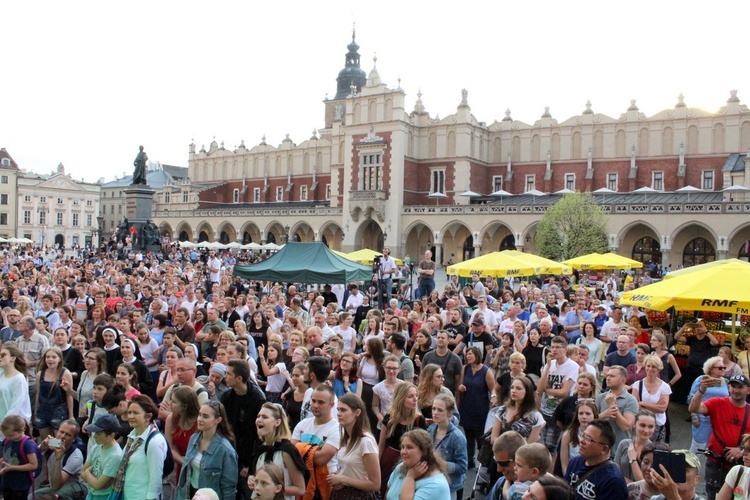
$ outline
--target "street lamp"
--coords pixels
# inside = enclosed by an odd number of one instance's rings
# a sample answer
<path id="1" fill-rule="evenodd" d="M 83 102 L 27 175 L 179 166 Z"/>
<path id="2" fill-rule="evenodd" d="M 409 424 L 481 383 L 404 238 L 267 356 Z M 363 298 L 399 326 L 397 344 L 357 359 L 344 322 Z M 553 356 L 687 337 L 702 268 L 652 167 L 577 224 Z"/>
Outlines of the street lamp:
<path id="1" fill-rule="evenodd" d="M 288 224 L 284 226 L 285 234 L 285 243 L 288 243 L 290 238 L 290 233 L 289 235 L 290 230 L 290 226 Z"/>

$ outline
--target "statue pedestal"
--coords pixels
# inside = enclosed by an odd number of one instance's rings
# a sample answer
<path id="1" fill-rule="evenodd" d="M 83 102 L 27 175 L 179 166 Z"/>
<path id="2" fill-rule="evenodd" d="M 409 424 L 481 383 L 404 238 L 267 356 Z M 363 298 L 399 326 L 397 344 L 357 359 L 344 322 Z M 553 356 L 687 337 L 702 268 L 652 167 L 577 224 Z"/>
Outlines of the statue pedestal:
<path id="1" fill-rule="evenodd" d="M 132 185 L 123 190 L 126 196 L 126 202 L 125 215 L 130 223 L 130 227 L 136 228 L 138 243 L 134 246 L 136 248 L 148 251 L 157 251 L 160 247 L 158 244 L 145 246 L 141 245 L 143 234 L 143 228 L 152 217 L 152 210 L 154 197 L 156 190 L 146 185 Z"/>

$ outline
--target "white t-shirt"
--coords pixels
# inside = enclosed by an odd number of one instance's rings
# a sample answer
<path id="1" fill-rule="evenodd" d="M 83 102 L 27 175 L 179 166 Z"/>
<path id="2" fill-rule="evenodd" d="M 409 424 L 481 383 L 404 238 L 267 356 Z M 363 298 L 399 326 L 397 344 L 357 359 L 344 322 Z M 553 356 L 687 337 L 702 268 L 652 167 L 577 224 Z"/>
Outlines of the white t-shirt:
<path id="1" fill-rule="evenodd" d="M 364 455 L 369 454 L 373 454 L 377 457 L 379 452 L 378 445 L 373 436 L 368 433 L 361 438 L 355 447 L 350 450 L 346 448 L 339 448 L 336 456 L 340 473 L 345 476 L 361 480 L 368 479 L 367 470 L 364 461 Z"/>
<path id="2" fill-rule="evenodd" d="M 499 334 L 508 333 L 513 333 L 515 320 L 507 319 L 505 319 L 500 323 L 498 332 Z"/>
<path id="3" fill-rule="evenodd" d="M 356 337 L 356 331 L 353 327 L 346 328 L 346 329 L 340 326 L 337 326 L 332 329 L 333 333 L 338 334 L 343 338 L 343 352 L 355 352 L 352 348 L 352 342 Z"/>
<path id="4" fill-rule="evenodd" d="M 663 394 L 670 395 L 672 392 L 670 385 L 667 383 L 658 379 L 661 383 L 655 394 L 649 393 L 645 386 L 644 380 L 639 381 L 633 385 L 639 391 L 640 401 L 652 404 L 658 404 Z M 661 426 L 665 425 L 666 421 L 666 413 L 655 413 L 656 421 L 656 425 Z"/>
<path id="5" fill-rule="evenodd" d="M 326 423 L 321 425 L 315 425 L 315 417 L 310 417 L 299 422 L 295 428 L 293 434 L 292 439 L 300 442 L 318 445 L 329 444 L 339 451 L 340 439 L 340 427 L 337 420 L 333 418 Z M 329 472 L 334 473 L 338 470 L 338 461 L 335 453 L 328 464 Z"/>
<path id="6" fill-rule="evenodd" d="M 600 338 L 607 338 L 612 340 L 614 343 L 617 339 L 620 334 L 620 328 L 629 326 L 623 321 L 617 323 L 611 319 L 602 325 L 600 333 Z"/>
<path id="7" fill-rule="evenodd" d="M 737 488 L 742 488 L 746 495 L 750 488 L 750 467 L 746 467 L 742 465 L 737 465 L 732 468 L 726 476 L 725 483 L 733 489 L 735 488 L 735 484 L 737 484 Z M 739 476 L 739 482 L 737 481 Z"/>
<path id="8" fill-rule="evenodd" d="M 568 358 L 564 363 L 558 366 L 556 360 L 551 360 L 550 369 L 548 373 L 547 388 L 554 389 L 561 389 L 567 380 L 574 380 L 569 394 L 572 394 L 575 389 L 575 381 L 577 380 L 579 364 Z M 549 396 L 545 390 L 542 394 L 540 408 L 543 415 L 552 416 L 555 410 L 563 398 L 556 398 Z"/>
<path id="9" fill-rule="evenodd" d="M 221 259 L 215 257 L 207 262 L 208 266 L 217 270 L 215 271 L 209 271 L 209 280 L 212 282 L 219 282 L 221 278 L 221 271 L 222 263 Z"/>
<path id="10" fill-rule="evenodd" d="M 484 320 L 485 329 L 494 330 L 498 327 L 497 319 L 494 312 L 488 308 L 483 309 L 485 310 L 477 309 L 472 313 L 469 325 L 477 315 L 481 314 Z M 511 331 L 512 334 L 512 328 Z"/>
<path id="11" fill-rule="evenodd" d="M 283 388 L 286 381 L 285 373 L 287 372 L 286 365 L 282 362 L 278 362 L 274 366 L 279 368 L 279 373 L 267 377 L 267 381 L 266 392 L 272 392 L 277 393 L 281 392 Z"/>

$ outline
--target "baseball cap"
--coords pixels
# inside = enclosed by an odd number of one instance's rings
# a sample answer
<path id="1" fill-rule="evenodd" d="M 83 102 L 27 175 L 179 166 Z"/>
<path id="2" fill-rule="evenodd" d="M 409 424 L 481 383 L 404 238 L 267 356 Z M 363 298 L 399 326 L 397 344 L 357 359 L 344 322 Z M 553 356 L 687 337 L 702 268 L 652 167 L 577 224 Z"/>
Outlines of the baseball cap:
<path id="1" fill-rule="evenodd" d="M 734 375 L 728 380 L 729 384 L 734 383 L 744 384 L 746 386 L 750 386 L 750 381 L 743 375 Z"/>
<path id="2" fill-rule="evenodd" d="M 92 434 L 98 432 L 113 433 L 119 431 L 121 427 L 117 417 L 113 415 L 107 414 L 101 416 L 94 422 L 86 426 L 86 431 Z"/>
<path id="3" fill-rule="evenodd" d="M 484 319 L 482 315 L 478 314 L 477 314 L 471 322 L 472 325 L 483 326 L 484 326 Z"/>
<path id="4" fill-rule="evenodd" d="M 673 453 L 681 453 L 685 455 L 685 461 L 687 466 L 692 467 L 696 469 L 700 472 L 700 462 L 697 456 L 692 452 L 686 449 L 681 449 L 677 450 L 673 450 Z"/>

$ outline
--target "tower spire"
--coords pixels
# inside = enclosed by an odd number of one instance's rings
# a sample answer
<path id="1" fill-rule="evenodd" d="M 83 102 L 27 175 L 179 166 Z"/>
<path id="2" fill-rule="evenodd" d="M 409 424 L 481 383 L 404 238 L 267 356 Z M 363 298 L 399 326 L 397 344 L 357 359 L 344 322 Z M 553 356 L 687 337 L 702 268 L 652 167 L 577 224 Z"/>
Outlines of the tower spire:
<path id="1" fill-rule="evenodd" d="M 367 79 L 366 72 L 360 68 L 360 61 L 359 46 L 356 42 L 356 28 L 353 23 L 352 36 L 352 41 L 347 47 L 348 51 L 345 57 L 345 66 L 339 73 L 337 80 L 337 92 L 334 98 L 335 100 L 347 98 L 352 92 L 352 87 L 356 87 L 358 93 L 366 83 Z"/>

